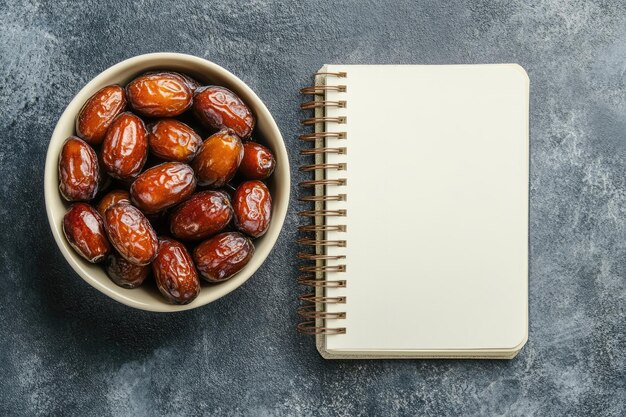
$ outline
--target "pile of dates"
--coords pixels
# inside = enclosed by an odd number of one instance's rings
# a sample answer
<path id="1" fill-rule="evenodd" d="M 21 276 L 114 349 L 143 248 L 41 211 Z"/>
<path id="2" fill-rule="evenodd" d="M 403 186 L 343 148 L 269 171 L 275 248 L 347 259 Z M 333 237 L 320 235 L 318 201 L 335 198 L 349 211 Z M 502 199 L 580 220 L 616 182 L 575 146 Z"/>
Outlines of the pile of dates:
<path id="1" fill-rule="evenodd" d="M 262 236 L 267 230 L 271 219 L 272 203 L 270 192 L 264 182 L 274 171 L 277 160 L 269 149 L 251 140 L 256 119 L 245 103 L 231 91 L 221 86 L 202 86 L 188 75 L 172 72 L 152 72 L 138 76 L 124 88 L 118 85 L 105 86 L 89 98 L 76 117 L 76 134 L 65 141 L 59 157 L 59 191 L 65 200 L 73 203 L 64 216 L 63 228 L 66 239 L 76 252 L 92 264 L 102 262 L 107 274 L 114 283 L 124 288 L 137 288 L 152 275 L 160 292 L 170 304 L 187 304 L 197 297 L 201 289 L 199 276 L 209 283 L 218 283 L 231 278 L 249 262 L 255 251 L 252 239 Z"/>

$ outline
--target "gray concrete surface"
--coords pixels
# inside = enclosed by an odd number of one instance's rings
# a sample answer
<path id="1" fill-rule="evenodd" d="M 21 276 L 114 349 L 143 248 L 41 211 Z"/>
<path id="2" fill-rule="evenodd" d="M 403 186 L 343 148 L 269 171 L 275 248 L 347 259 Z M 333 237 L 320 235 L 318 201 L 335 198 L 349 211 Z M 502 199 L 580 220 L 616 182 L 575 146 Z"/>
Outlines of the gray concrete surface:
<path id="1" fill-rule="evenodd" d="M 492 415 L 519 416 L 622 416 L 626 414 L 626 293 L 626 4 L 618 0 L 470 1 L 311 1 L 307 2 L 249 1 L 48 1 L 0 0 L 0 304 L 0 415 L 154 416 L 159 415 L 275 416 Z M 294 262 L 298 203 L 294 199 L 279 242 L 267 262 L 244 287 L 209 306 L 181 314 L 160 315 L 134 311 L 103 296 L 80 279 L 65 262 L 54 243 L 45 216 L 42 179 L 46 147 L 57 118 L 77 91 L 103 69 L 130 56 L 155 51 L 185 52 L 213 60 L 241 77 L 260 95 L 274 115 L 289 147 L 294 183 L 303 177 L 296 171 L 300 112 L 298 89 L 310 82 L 310 74 L 325 63 L 521 63 L 531 78 L 531 182 L 530 341 L 513 361 L 323 361 L 310 339 L 294 333 L 297 288 Z"/>

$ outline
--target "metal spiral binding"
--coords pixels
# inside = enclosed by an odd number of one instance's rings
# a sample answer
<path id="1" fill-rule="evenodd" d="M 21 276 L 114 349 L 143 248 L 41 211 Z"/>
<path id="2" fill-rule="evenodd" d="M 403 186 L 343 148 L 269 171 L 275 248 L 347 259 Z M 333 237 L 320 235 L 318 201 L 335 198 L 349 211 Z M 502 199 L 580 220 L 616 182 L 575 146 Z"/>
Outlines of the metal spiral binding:
<path id="1" fill-rule="evenodd" d="M 298 259 L 309 263 L 300 266 L 298 270 L 304 274 L 297 279 L 300 285 L 311 287 L 313 291 L 300 296 L 299 300 L 304 303 L 297 311 L 298 315 L 307 320 L 298 324 L 297 329 L 300 333 L 314 335 L 345 334 L 345 327 L 326 327 L 323 321 L 327 319 L 346 319 L 346 312 L 327 312 L 325 306 L 329 304 L 342 304 L 346 302 L 345 297 L 327 297 L 323 291 L 327 288 L 346 288 L 346 280 L 328 280 L 326 274 L 345 272 L 346 264 L 328 265 L 326 261 L 336 261 L 343 262 L 345 255 L 326 255 L 326 247 L 346 247 L 346 240 L 326 239 L 327 232 L 346 232 L 346 225 L 325 224 L 324 218 L 346 216 L 346 210 L 330 210 L 325 207 L 327 201 L 346 201 L 346 194 L 342 193 L 331 195 L 325 193 L 325 186 L 346 186 L 347 178 L 330 179 L 324 174 L 330 170 L 341 171 L 346 169 L 346 163 L 326 163 L 324 159 L 326 155 L 333 154 L 343 155 L 347 153 L 346 147 L 325 147 L 324 140 L 328 138 L 347 139 L 347 132 L 326 132 L 320 129 L 315 132 L 305 133 L 299 136 L 300 141 L 313 143 L 313 147 L 300 150 L 300 155 L 304 157 L 315 157 L 315 163 L 302 165 L 299 170 L 303 172 L 314 172 L 314 179 L 302 181 L 298 184 L 303 190 L 312 189 L 314 193 L 300 196 L 299 201 L 315 204 L 314 209 L 301 211 L 299 215 L 311 221 L 299 227 L 300 238 L 297 243 L 311 248 L 309 252 L 299 252 Z M 347 92 L 346 85 L 326 85 L 316 79 L 315 85 L 301 89 L 300 94 L 315 96 L 313 100 L 301 104 L 301 109 L 315 111 L 315 117 L 307 118 L 300 122 L 305 126 L 318 127 L 325 123 L 346 124 L 346 117 L 328 117 L 325 113 L 327 108 L 344 108 L 348 105 L 345 100 L 327 100 L 323 98 L 328 91 Z M 315 76 L 346 78 L 346 72 L 318 72 Z"/>

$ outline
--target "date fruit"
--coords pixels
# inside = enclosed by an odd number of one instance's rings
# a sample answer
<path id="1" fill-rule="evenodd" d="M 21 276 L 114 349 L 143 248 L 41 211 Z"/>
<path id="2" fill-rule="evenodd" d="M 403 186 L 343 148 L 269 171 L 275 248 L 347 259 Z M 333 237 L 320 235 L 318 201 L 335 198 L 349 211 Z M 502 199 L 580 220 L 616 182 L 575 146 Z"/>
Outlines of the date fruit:
<path id="1" fill-rule="evenodd" d="M 217 235 L 203 242 L 194 249 L 193 256 L 198 270 L 204 279 L 212 283 L 224 281 L 230 278 L 242 269 L 249 261 L 252 257 L 255 249 L 252 241 L 248 238 L 237 232 L 225 232 Z"/>
<path id="2" fill-rule="evenodd" d="M 104 218 L 104 214 L 107 209 L 113 205 L 117 203 L 122 201 L 131 203 L 129 191 L 118 189 L 111 191 L 102 197 L 96 208 L 100 215 Z"/>
<path id="3" fill-rule="evenodd" d="M 102 162 L 107 173 L 115 178 L 123 180 L 128 180 L 137 176 L 141 171 L 147 159 L 148 144 L 145 125 L 143 121 L 135 115 L 129 112 L 125 112 L 116 117 L 106 133 L 102 149 Z"/>
<path id="4" fill-rule="evenodd" d="M 136 265 L 146 265 L 150 263 L 156 255 L 158 248 L 158 240 L 156 234 L 148 220 L 140 210 L 128 203 L 124 202 L 120 202 L 110 207 L 105 211 L 104 222 L 106 232 L 111 243 L 123 258 Z"/>
<path id="5" fill-rule="evenodd" d="M 124 89 L 117 85 L 111 85 L 102 88 L 89 98 L 78 113 L 75 126 L 77 135 L 91 145 L 99 145 L 103 140 L 107 130 L 117 115 L 124 111 L 126 104 L 126 95 Z"/>
<path id="6" fill-rule="evenodd" d="M 205 125 L 210 128 L 217 130 L 228 128 L 232 129 L 239 137 L 244 139 L 250 137 L 255 125 L 255 118 L 251 111 L 241 99 L 234 93 L 226 88 L 217 86 L 206 86 L 198 88 L 195 92 L 192 109 L 197 118 Z"/>
<path id="7" fill-rule="evenodd" d="M 64 216 L 63 223 L 63 229 L 65 237 L 74 250 L 89 262 L 96 263 L 103 260 L 110 251 L 111 247 L 105 233 L 104 225 L 102 219 L 96 210 L 86 203 L 76 203 L 71 206 Z"/>
<path id="8" fill-rule="evenodd" d="M 242 183 L 236 190 L 233 197 L 234 221 L 235 226 L 241 231 L 253 237 L 259 237 L 266 233 L 271 219 L 272 202 L 270 193 L 267 187 L 260 181 L 255 180 Z"/>
<path id="9" fill-rule="evenodd" d="M 130 191 L 131 199 L 134 205 L 146 213 L 155 213 L 178 204 L 188 198 L 194 191 L 196 187 L 196 178 L 193 170 L 189 165 L 177 162 L 166 162 L 148 169 L 138 176 L 131 186 Z"/>
<path id="10" fill-rule="evenodd" d="M 71 201 L 85 201 L 93 199 L 98 192 L 101 179 L 99 164 L 97 156 L 94 150 L 86 142 L 75 136 L 71 136 L 65 141 L 60 154 L 58 167 L 59 183 L 59 190 L 64 199 Z"/>
<path id="11" fill-rule="evenodd" d="M 149 128 L 148 139 L 150 151 L 156 156 L 165 160 L 183 162 L 190 162 L 195 156 L 202 142 L 200 136 L 188 125 L 175 119 L 162 119 L 153 124 Z"/>
<path id="12" fill-rule="evenodd" d="M 217 233 L 224 229 L 230 222 L 233 216 L 233 210 L 229 198 L 225 193 L 218 191 L 203 191 L 194 195 L 175 209 L 170 218 L 170 231 L 172 235 L 180 239 L 187 240 L 201 240 Z"/>
<path id="13" fill-rule="evenodd" d="M 159 72 L 141 75 L 133 80 L 127 85 L 126 90 L 129 103 L 134 110 L 141 115 L 149 117 L 172 117 L 177 116 L 189 109 L 192 103 L 193 95 L 191 90 L 188 86 L 186 80 L 176 73 Z"/>
<path id="14" fill-rule="evenodd" d="M 136 265 L 129 262 L 127 260 L 117 253 L 112 253 L 107 258 L 105 262 L 105 267 L 107 274 L 112 281 L 119 286 L 130 289 L 140 286 L 148 276 L 150 272 L 150 265 Z"/>
<path id="15" fill-rule="evenodd" d="M 170 302 L 174 304 L 187 304 L 194 300 L 198 295 L 200 291 L 200 284 L 197 272 L 191 257 L 184 245 L 174 240 L 162 237 L 159 241 L 159 246 L 158 253 L 152 264 L 153 273 L 159 290 L 164 297 Z"/>
<path id="16" fill-rule="evenodd" d="M 218 132 L 212 135 L 204 141 L 192 163 L 192 167 L 197 175 L 199 185 L 217 188 L 226 184 L 235 174 L 240 164 L 243 157 L 243 146 L 239 137 L 232 130 L 226 129 Z"/>
<path id="17" fill-rule="evenodd" d="M 172 74 L 174 74 L 182 78 L 192 93 L 192 94 L 195 93 L 196 89 L 200 87 L 201 85 L 197 80 L 186 74 L 177 72 L 173 72 Z"/>
<path id="18" fill-rule="evenodd" d="M 248 142 L 243 144 L 244 151 L 244 155 L 241 163 L 238 172 L 244 179 L 253 180 L 262 180 L 268 178 L 273 173 L 276 163 L 274 156 L 269 149 L 255 142 Z"/>

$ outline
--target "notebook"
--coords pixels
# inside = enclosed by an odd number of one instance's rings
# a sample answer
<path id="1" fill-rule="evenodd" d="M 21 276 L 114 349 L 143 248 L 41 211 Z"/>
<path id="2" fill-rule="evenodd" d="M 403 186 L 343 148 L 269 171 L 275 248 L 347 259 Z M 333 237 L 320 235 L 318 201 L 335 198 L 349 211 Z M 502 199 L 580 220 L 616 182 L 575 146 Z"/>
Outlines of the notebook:
<path id="1" fill-rule="evenodd" d="M 395 358 L 513 358 L 527 341 L 528 319 L 529 78 L 523 68 L 515 64 L 492 65 L 325 65 L 315 76 L 315 84 L 300 91 L 312 99 L 301 104 L 309 116 L 302 123 L 310 128 L 299 137 L 303 142 L 301 171 L 311 174 L 301 185 L 300 199 L 305 202 L 300 230 L 299 283 L 311 288 L 301 296 L 299 332 L 315 335 L 318 351 L 327 359 Z"/>

